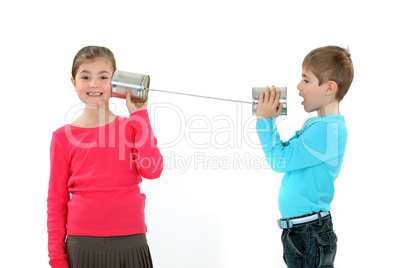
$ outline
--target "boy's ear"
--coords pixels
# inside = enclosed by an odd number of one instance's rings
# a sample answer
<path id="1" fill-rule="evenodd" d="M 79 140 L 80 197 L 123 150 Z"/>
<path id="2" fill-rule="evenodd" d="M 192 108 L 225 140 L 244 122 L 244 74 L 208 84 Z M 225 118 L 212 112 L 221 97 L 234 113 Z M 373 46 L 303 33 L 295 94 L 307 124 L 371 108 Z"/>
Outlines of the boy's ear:
<path id="1" fill-rule="evenodd" d="M 326 91 L 327 95 L 332 95 L 336 94 L 337 90 L 338 90 L 338 86 L 336 82 L 331 80 L 329 81 L 328 82 L 328 86 Z"/>

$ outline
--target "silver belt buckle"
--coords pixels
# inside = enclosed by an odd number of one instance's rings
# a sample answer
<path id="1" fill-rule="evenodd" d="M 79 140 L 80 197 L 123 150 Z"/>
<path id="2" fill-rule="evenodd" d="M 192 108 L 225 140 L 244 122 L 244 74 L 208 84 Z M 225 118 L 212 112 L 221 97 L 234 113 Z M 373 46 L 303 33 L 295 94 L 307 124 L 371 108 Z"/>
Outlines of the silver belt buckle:
<path id="1" fill-rule="evenodd" d="M 290 220 L 278 220 L 277 223 L 279 228 L 282 229 L 289 229 L 293 227 L 293 222 Z"/>

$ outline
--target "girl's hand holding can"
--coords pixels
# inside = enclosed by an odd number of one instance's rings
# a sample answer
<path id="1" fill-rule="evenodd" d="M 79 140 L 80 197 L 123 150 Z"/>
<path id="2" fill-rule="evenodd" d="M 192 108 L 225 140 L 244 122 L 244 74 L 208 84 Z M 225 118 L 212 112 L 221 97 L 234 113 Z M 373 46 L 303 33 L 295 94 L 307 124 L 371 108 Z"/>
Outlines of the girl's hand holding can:
<path id="1" fill-rule="evenodd" d="M 131 96 L 131 91 L 128 89 L 126 89 L 126 105 L 128 109 L 130 114 L 131 114 L 140 110 L 146 110 L 147 108 L 148 103 L 148 99 L 144 102 L 133 102 Z"/>

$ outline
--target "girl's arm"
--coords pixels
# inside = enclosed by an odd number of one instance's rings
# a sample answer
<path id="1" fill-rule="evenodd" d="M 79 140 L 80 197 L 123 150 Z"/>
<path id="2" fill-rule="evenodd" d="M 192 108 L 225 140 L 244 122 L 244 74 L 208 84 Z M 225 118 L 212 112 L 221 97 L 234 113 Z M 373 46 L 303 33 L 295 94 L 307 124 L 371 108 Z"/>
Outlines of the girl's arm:
<path id="1" fill-rule="evenodd" d="M 126 105 L 130 113 L 130 122 L 134 129 L 132 134 L 134 143 L 133 153 L 134 161 L 136 162 L 137 168 L 141 176 L 145 178 L 152 179 L 160 177 L 163 167 L 163 159 L 157 146 L 157 141 L 153 134 L 149 119 L 147 108 L 148 100 L 143 103 L 136 103 L 131 100 L 131 93 L 128 88 L 126 91 Z"/>
<path id="2" fill-rule="evenodd" d="M 152 128 L 150 124 L 148 113 L 149 112 L 145 109 L 132 113 L 130 116 L 130 122 L 133 128 L 134 128 L 133 132 L 134 138 L 133 136 L 134 143 L 133 156 L 137 166 L 138 171 L 142 177 L 150 179 L 154 179 L 160 177 L 161 173 L 163 169 L 163 158 L 157 146 L 157 141 L 154 136 Z"/>
<path id="3" fill-rule="evenodd" d="M 48 216 L 47 220 L 48 236 L 49 264 L 54 268 L 68 268 L 69 266 L 67 259 L 67 255 L 65 252 L 66 224 L 67 220 L 67 203 L 69 199 L 69 193 L 67 187 L 67 183 L 69 176 L 69 162 L 63 146 L 58 137 L 53 132 L 53 136 L 50 149 L 50 174 L 48 194 L 47 205 L 48 210 L 47 211 Z"/>

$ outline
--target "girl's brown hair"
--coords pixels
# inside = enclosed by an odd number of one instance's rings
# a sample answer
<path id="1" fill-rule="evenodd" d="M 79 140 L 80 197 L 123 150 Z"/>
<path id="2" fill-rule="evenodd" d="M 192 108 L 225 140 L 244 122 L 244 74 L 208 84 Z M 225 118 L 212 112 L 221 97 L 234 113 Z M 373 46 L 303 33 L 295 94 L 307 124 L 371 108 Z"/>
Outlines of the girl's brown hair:
<path id="1" fill-rule="evenodd" d="M 81 64 L 82 64 L 87 61 L 94 60 L 99 58 L 103 58 L 105 59 L 110 63 L 113 70 L 114 72 L 116 69 L 116 62 L 113 54 L 112 51 L 105 47 L 99 46 L 86 46 L 81 49 L 76 55 L 73 62 L 72 71 L 72 76 L 74 80 L 76 75 L 76 74 Z"/>
<path id="2" fill-rule="evenodd" d="M 305 58 L 303 62 L 302 67 L 308 71 L 310 71 L 319 79 L 319 85 L 329 81 L 336 81 L 338 88 L 335 98 L 339 101 L 341 101 L 348 91 L 354 77 L 354 70 L 349 49 L 342 48 L 337 46 L 325 46 L 312 50 Z"/>

